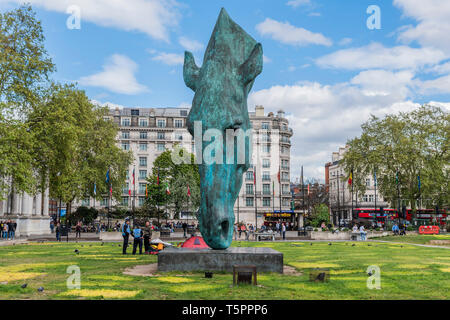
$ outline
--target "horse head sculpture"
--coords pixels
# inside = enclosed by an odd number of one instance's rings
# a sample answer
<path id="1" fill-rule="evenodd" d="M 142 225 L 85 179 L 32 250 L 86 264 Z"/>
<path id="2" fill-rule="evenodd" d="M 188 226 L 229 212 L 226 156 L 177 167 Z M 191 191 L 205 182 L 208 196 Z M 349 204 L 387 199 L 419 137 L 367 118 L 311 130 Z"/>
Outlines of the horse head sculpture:
<path id="1" fill-rule="evenodd" d="M 234 204 L 241 188 L 243 175 L 250 167 L 251 153 L 251 141 L 245 141 L 244 148 L 240 149 L 234 144 L 230 146 L 225 138 L 229 129 L 242 132 L 252 132 L 247 107 L 247 98 L 256 77 L 262 72 L 263 60 L 262 45 L 258 43 L 230 18 L 226 11 L 222 9 L 215 26 L 204 56 L 203 64 L 201 68 L 196 65 L 192 53 L 185 51 L 184 72 L 184 83 L 195 92 L 190 112 L 187 119 L 187 126 L 190 133 L 195 137 L 201 127 L 201 141 L 196 140 L 197 158 L 200 177 L 201 201 L 198 217 L 200 230 L 205 241 L 212 249 L 225 249 L 230 246 L 233 234 L 234 216 Z M 243 161 L 238 161 L 239 155 L 233 157 L 231 163 L 226 156 L 230 151 L 244 153 Z M 199 158 L 205 158 L 212 155 L 217 160 L 212 163 Z M 213 131 L 214 138 L 207 139 L 209 129 Z"/>

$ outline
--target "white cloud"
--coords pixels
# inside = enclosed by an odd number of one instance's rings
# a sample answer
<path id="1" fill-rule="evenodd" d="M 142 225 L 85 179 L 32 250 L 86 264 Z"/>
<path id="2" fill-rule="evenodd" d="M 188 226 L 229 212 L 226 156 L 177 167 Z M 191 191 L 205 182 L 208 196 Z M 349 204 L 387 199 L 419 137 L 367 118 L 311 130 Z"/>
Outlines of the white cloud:
<path id="1" fill-rule="evenodd" d="M 382 69 L 390 69 L 394 70 L 403 69 L 415 69 L 420 68 L 438 63 L 446 58 L 446 54 L 439 50 L 432 48 L 413 48 L 406 46 L 397 46 L 388 48 L 379 43 L 371 43 L 369 45 L 357 48 L 342 49 L 316 59 L 316 62 L 320 67 L 346 69 L 350 70 L 369 69 L 377 68 Z"/>
<path id="2" fill-rule="evenodd" d="M 405 87 L 410 84 L 411 74 L 407 72 L 389 73 L 385 71 L 379 70 L 372 73 L 361 73 L 353 79 L 353 83 L 347 82 L 334 85 L 324 85 L 315 82 L 281 86 L 274 86 L 270 88 L 252 92 L 248 99 L 249 110 L 255 105 L 263 105 L 266 112 L 275 112 L 280 108 L 286 111 L 287 117 L 293 130 L 291 157 L 292 169 L 292 179 L 300 174 L 300 165 L 305 165 L 305 175 L 309 177 L 313 176 L 323 180 L 325 163 L 331 160 L 331 153 L 345 144 L 347 140 L 359 135 L 361 132 L 360 125 L 367 120 L 371 114 L 382 117 L 387 114 L 409 111 L 419 107 L 418 103 L 411 102 Z M 389 91 L 388 86 L 379 88 L 376 85 L 377 77 L 388 76 L 388 81 L 395 81 L 395 86 Z M 368 89 L 385 90 L 380 94 L 366 94 Z"/>
<path id="3" fill-rule="evenodd" d="M 289 1 L 285 4 L 294 8 L 296 8 L 300 6 L 309 5 L 311 4 L 311 1 L 309 0 L 291 0 Z"/>
<path id="4" fill-rule="evenodd" d="M 338 44 L 341 46 L 344 46 L 349 44 L 352 43 L 353 39 L 352 41 L 352 38 L 350 38 L 346 37 L 346 38 L 341 39 Z"/>
<path id="5" fill-rule="evenodd" d="M 256 30 L 263 36 L 270 36 L 271 38 L 284 44 L 299 46 L 305 46 L 313 44 L 317 45 L 332 46 L 332 41 L 320 33 L 315 33 L 300 27 L 296 27 L 292 25 L 288 22 L 279 22 L 270 18 L 266 18 L 266 20 L 256 26 Z"/>
<path id="6" fill-rule="evenodd" d="M 419 0 L 394 0 L 394 5 L 402 9 L 405 16 L 410 17 L 418 21 L 417 26 L 407 26 L 400 30 L 399 40 L 408 43 L 414 41 L 416 41 L 423 46 L 429 46 L 442 49 L 443 50 L 450 50 L 450 40 L 448 36 L 450 33 L 450 1 L 442 0 L 429 0 L 425 1 Z"/>
<path id="7" fill-rule="evenodd" d="M 27 0 L 27 2 L 50 11 L 54 11 L 66 14 L 67 8 L 72 5 L 78 6 L 81 10 L 81 22 L 86 21 L 105 27 L 112 27 L 127 31 L 137 31 L 142 32 L 158 40 L 169 41 L 169 30 L 177 25 L 180 19 L 180 15 L 178 11 L 178 3 L 174 0 L 90 0 Z M 0 0 L 6 3 L 17 3 L 22 4 L 24 0 Z"/>
<path id="8" fill-rule="evenodd" d="M 263 62 L 265 63 L 269 63 L 273 61 L 268 57 L 265 55 L 263 55 Z"/>
<path id="9" fill-rule="evenodd" d="M 93 99 L 90 101 L 94 104 L 98 105 L 102 107 L 109 107 L 109 109 L 113 110 L 117 108 L 121 110 L 129 107 L 118 104 L 110 102 L 103 102 Z"/>
<path id="10" fill-rule="evenodd" d="M 204 45 L 198 41 L 186 38 L 187 37 L 180 37 L 179 40 L 180 45 L 185 49 L 193 52 L 201 50 L 204 48 Z"/>
<path id="11" fill-rule="evenodd" d="M 184 62 L 184 55 L 182 54 L 159 52 L 161 53 L 157 53 L 153 58 L 152 56 L 152 60 L 161 62 L 167 65 L 171 66 L 178 65 L 182 65 Z"/>
<path id="12" fill-rule="evenodd" d="M 420 91 L 425 94 L 442 93 L 450 93 L 450 75 L 446 75 L 435 79 L 430 80 L 422 81 L 420 87 Z"/>
<path id="13" fill-rule="evenodd" d="M 139 84 L 135 77 L 135 74 L 138 69 L 138 65 L 132 60 L 126 56 L 118 54 L 114 54 L 109 58 L 107 62 L 103 67 L 103 71 L 89 76 L 82 77 L 79 81 L 81 85 L 88 86 L 101 87 L 113 92 L 130 95 L 144 92 L 148 90 L 146 86 Z"/>

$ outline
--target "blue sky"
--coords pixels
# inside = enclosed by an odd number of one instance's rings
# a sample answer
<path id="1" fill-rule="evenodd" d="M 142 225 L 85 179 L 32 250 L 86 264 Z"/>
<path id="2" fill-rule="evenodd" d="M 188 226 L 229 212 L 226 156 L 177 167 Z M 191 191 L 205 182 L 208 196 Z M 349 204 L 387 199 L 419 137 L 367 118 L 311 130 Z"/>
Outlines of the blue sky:
<path id="1" fill-rule="evenodd" d="M 34 7 L 45 31 L 47 48 L 57 66 L 56 80 L 63 82 L 77 81 L 90 98 L 99 102 L 131 107 L 173 107 L 189 105 L 194 93 L 184 85 L 182 74 L 183 51 L 188 48 L 192 51 L 199 66 L 221 7 L 225 7 L 231 17 L 263 45 L 265 60 L 263 73 L 257 78 L 249 99 L 249 110 L 253 110 L 255 104 L 263 104 L 267 111 L 285 110 L 294 130 L 292 154 L 292 181 L 298 176 L 301 164 L 305 165 L 305 175 L 323 180 L 323 164 L 330 160 L 333 151 L 360 132 L 359 126 L 372 114 L 379 115 L 410 110 L 431 101 L 448 109 L 450 93 L 450 1 L 440 0 L 370 0 L 252 0 L 246 1 L 226 0 L 127 0 L 114 2 L 106 0 L 28 0 Z M 381 13 L 381 29 L 369 30 L 365 21 L 371 16 L 366 11 L 369 5 L 378 5 Z M 75 4 L 81 13 L 81 29 L 67 29 L 66 22 L 70 16 L 66 9 Z M 21 0 L 0 0 L 1 11 L 17 7 Z"/>

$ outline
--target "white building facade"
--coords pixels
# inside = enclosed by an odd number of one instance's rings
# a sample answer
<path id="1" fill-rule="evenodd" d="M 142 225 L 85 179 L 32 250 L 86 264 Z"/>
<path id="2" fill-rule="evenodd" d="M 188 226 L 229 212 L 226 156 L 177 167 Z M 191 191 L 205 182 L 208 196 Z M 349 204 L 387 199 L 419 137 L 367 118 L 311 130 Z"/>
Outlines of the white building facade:
<path id="1" fill-rule="evenodd" d="M 283 112 L 264 114 L 264 107 L 256 105 L 255 112 L 248 113 L 253 127 L 252 167 L 244 176 L 243 183 L 235 209 L 236 220 L 247 223 L 257 224 L 261 226 L 267 213 L 275 211 L 288 211 L 290 207 L 290 138 L 293 133 Z M 111 111 L 109 119 L 118 124 L 120 129 L 117 140 L 123 150 L 131 150 L 134 156 L 134 162 L 129 166 L 126 183 L 123 187 L 122 198 L 119 203 L 112 202 L 112 206 L 118 205 L 132 210 L 134 199 L 136 208 L 141 206 L 145 200 L 146 179 L 152 172 L 153 163 L 158 156 L 166 150 L 172 150 L 176 143 L 190 152 L 195 154 L 194 139 L 188 131 L 186 125 L 186 119 L 190 108 L 117 108 Z M 98 209 L 107 207 L 109 198 L 105 197 L 100 201 L 89 199 L 82 200 L 76 205 L 92 206 Z M 133 183 L 132 174 L 135 170 L 135 187 Z M 135 197 L 129 195 L 129 189 L 134 196 L 134 187 L 136 191 Z M 256 187 L 253 175 L 254 169 L 256 173 Z M 281 178 L 278 180 L 278 172 Z"/>

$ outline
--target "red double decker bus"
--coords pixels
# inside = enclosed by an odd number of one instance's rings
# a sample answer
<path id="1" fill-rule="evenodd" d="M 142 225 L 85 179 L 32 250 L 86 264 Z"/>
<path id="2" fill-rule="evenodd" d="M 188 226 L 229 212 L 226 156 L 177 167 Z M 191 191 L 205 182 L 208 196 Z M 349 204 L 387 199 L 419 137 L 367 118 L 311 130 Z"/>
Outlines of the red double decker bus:
<path id="1" fill-rule="evenodd" d="M 354 208 L 353 211 L 353 219 L 357 222 L 370 225 L 373 224 L 380 225 L 384 225 L 386 221 L 393 220 L 398 218 L 398 211 L 395 209 L 385 208 L 384 207 L 382 211 L 380 208 L 375 209 L 373 208 Z"/>
<path id="2" fill-rule="evenodd" d="M 426 224 L 437 224 L 442 227 L 445 226 L 447 218 L 447 213 L 445 209 L 440 209 L 437 213 L 435 209 L 417 209 L 416 212 L 417 216 L 417 220 L 422 221 Z M 412 213 L 412 209 L 407 209 L 407 220 L 411 221 L 413 212 Z"/>

